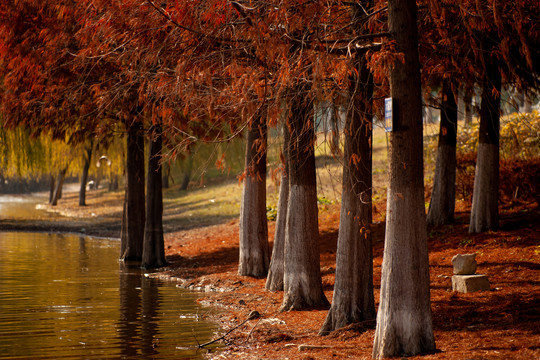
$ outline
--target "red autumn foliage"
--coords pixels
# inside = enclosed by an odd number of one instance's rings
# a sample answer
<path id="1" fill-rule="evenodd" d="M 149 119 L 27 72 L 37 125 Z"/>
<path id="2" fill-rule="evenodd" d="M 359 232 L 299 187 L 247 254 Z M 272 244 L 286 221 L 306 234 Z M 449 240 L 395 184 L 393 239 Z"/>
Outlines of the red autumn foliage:
<path id="1" fill-rule="evenodd" d="M 538 194 L 540 194 L 540 158 L 537 157 L 528 159 L 511 158 L 500 160 L 499 185 L 499 202 L 504 205 L 508 205 L 517 202 L 526 202 L 535 201 L 537 205 L 540 205 L 540 199 Z M 476 153 L 469 152 L 464 154 L 458 153 L 457 158 L 456 189 L 456 198 L 471 201 L 474 182 L 474 176 L 476 161 Z"/>

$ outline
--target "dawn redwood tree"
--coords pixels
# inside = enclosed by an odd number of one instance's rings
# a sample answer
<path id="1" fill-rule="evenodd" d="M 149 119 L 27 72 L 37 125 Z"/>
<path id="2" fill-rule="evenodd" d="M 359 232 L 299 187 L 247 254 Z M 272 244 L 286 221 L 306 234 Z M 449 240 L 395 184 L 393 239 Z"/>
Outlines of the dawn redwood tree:
<path id="1" fill-rule="evenodd" d="M 452 223 L 454 219 L 455 200 L 456 160 L 457 126 L 457 119 L 458 115 L 457 102 L 449 79 L 444 79 L 442 87 L 441 116 L 438 147 L 432 194 L 426 221 L 430 225 L 438 226 Z"/>
<path id="2" fill-rule="evenodd" d="M 304 96 L 306 86 L 296 85 L 294 97 L 292 95 L 289 104 L 290 108 L 287 120 L 290 136 L 288 153 L 289 157 L 289 195 L 287 212 L 284 257 L 284 295 L 281 310 L 301 310 L 309 307 L 328 306 L 328 301 L 323 292 L 320 268 L 320 253 L 319 244 L 315 157 L 314 151 L 315 135 L 314 129 L 313 106 Z"/>
<path id="3" fill-rule="evenodd" d="M 268 242 L 268 229 L 266 213 L 266 160 L 267 132 L 266 119 L 260 114 L 255 114 L 249 127 L 246 147 L 245 166 L 245 175 L 240 214 L 239 249 L 239 263 L 238 274 L 244 276 L 251 276 L 261 278 L 267 275 L 270 258 L 270 252 Z"/>
<path id="4" fill-rule="evenodd" d="M 423 43 L 435 48 L 445 56 L 437 57 L 440 67 L 463 85 L 468 103 L 470 90 L 477 86 L 482 88 L 481 121 L 471 216 L 469 232 L 479 232 L 498 229 L 498 208 L 499 156 L 498 152 L 500 93 L 503 85 L 523 90 L 528 89 L 535 89 L 539 88 L 540 58 L 540 33 L 536 27 L 540 16 L 540 2 L 536 1 L 519 0 L 506 2 L 494 0 L 463 0 L 457 7 L 454 1 L 441 0 L 439 1 L 427 1 L 423 7 L 425 12 L 421 20 Z"/>
<path id="5" fill-rule="evenodd" d="M 373 350 L 373 357 L 378 359 L 392 356 L 411 355 L 431 352 L 435 350 L 430 301 L 428 252 L 424 200 L 423 167 L 422 111 L 420 69 L 418 50 L 417 12 L 415 0 L 388 0 L 388 16 L 389 30 L 399 52 L 403 54 L 403 58 L 394 62 L 390 72 L 390 81 L 391 95 L 394 103 L 393 128 L 390 141 L 390 181 L 388 190 L 386 230 L 382 268 L 380 298 Z"/>
<path id="6" fill-rule="evenodd" d="M 87 92 L 89 85 L 95 78 L 86 75 L 81 83 L 81 75 L 75 68 L 73 56 L 78 50 L 78 44 L 75 38 L 80 26 L 79 9 L 76 1 L 64 1 L 60 4 L 52 1 L 21 0 L 21 1 L 0 1 L 0 83 L 0 109 L 3 127 L 13 129 L 21 125 L 28 129 L 33 137 L 45 132 L 54 139 L 69 139 L 68 144 L 73 147 L 93 137 L 100 118 L 81 116 L 92 101 Z M 55 203 L 62 192 L 57 192 L 57 199 L 51 199 L 51 203 Z"/>
<path id="7" fill-rule="evenodd" d="M 358 72 L 358 79 L 352 79 L 349 91 L 350 101 L 344 132 L 345 140 L 343 164 L 343 184 L 336 261 L 336 267 L 334 291 L 331 307 L 319 334 L 326 334 L 351 323 L 374 319 L 376 314 L 375 310 L 373 288 L 373 262 L 371 229 L 372 217 L 372 153 L 371 149 L 372 125 L 373 77 L 366 64 L 364 54 L 359 53 L 355 62 Z"/>
<path id="8" fill-rule="evenodd" d="M 123 213 L 121 232 L 121 248 L 120 259 L 124 261 L 130 261 L 139 262 L 142 260 L 145 219 L 145 177 L 144 172 L 145 168 L 144 163 L 144 137 L 142 123 L 135 119 L 132 123 L 126 122 L 127 130 L 126 181 L 125 199 Z"/>
<path id="9" fill-rule="evenodd" d="M 484 57 L 485 71 L 481 99 L 480 116 L 479 137 L 473 195 L 469 232 L 475 233 L 498 229 L 498 202 L 499 180 L 499 143 L 500 109 L 501 77 L 497 56 L 489 44 L 491 40 L 485 39 Z"/>
<path id="10" fill-rule="evenodd" d="M 161 125 L 157 124 L 151 127 L 151 136 L 148 167 L 147 191 L 146 200 L 146 220 L 144 226 L 144 237 L 142 259 L 142 267 L 146 269 L 158 268 L 166 265 L 164 246 L 164 239 L 162 219 L 163 210 L 162 187 L 162 169 L 160 164 L 162 152 L 162 130 Z"/>
<path id="11" fill-rule="evenodd" d="M 143 114 L 162 119 L 173 112 L 162 105 L 165 101 L 157 89 L 158 85 L 168 91 L 165 85 L 163 68 L 178 60 L 179 47 L 174 53 L 168 47 L 177 44 L 176 40 L 166 41 L 178 34 L 168 27 L 162 16 L 146 3 L 127 0 L 120 3 L 97 0 L 82 0 L 87 12 L 82 22 L 83 26 L 76 39 L 85 45 L 78 53 L 76 58 L 81 72 L 91 74 L 95 72 L 99 74 L 99 81 L 92 85 L 92 94 L 96 99 L 96 113 L 123 120 L 127 131 L 126 190 L 121 231 L 121 243 L 120 260 L 140 263 L 144 259 L 143 266 L 150 267 L 161 266 L 164 260 L 158 248 L 153 253 L 149 247 L 143 246 L 145 237 L 151 242 L 160 243 L 160 236 L 153 233 L 163 230 L 156 217 L 161 215 L 156 198 L 161 199 L 161 187 L 158 195 L 147 193 L 151 214 L 145 209 L 144 121 L 141 117 Z M 154 180 L 148 179 L 148 190 L 157 191 L 150 183 Z M 168 100 L 176 95 L 171 91 Z M 160 105 L 156 105 L 156 99 L 160 99 Z M 145 223 L 150 226 L 145 232 Z"/>
<path id="12" fill-rule="evenodd" d="M 267 279 L 265 286 L 267 290 L 274 291 L 283 291 L 284 267 L 284 253 L 286 230 L 286 225 L 289 191 L 289 160 L 288 150 L 290 146 L 289 141 L 289 131 L 287 125 L 283 125 L 283 135 L 282 164 L 283 168 L 282 173 L 279 192 L 279 196 L 277 210 L 277 215 L 272 253 L 269 268 Z"/>

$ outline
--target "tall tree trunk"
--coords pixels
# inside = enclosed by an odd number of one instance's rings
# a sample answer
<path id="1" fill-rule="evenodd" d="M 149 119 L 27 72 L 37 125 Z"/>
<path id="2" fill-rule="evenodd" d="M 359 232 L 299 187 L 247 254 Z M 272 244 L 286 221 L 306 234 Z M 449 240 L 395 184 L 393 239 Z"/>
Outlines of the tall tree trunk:
<path id="1" fill-rule="evenodd" d="M 57 205 L 58 201 L 61 197 L 63 185 L 68 167 L 67 165 L 66 167 L 60 170 L 58 176 L 58 180 L 56 184 L 54 194 L 52 200 L 50 204 L 53 206 Z"/>
<path id="2" fill-rule="evenodd" d="M 332 155 L 337 157 L 341 155 L 340 142 L 340 127 L 339 106 L 332 102 L 330 110 L 330 126 L 331 128 L 330 147 Z"/>
<path id="3" fill-rule="evenodd" d="M 90 166 L 92 156 L 93 146 L 93 141 L 90 141 L 90 143 L 86 149 L 86 153 L 84 155 L 84 162 L 83 169 L 81 177 L 81 181 L 79 195 L 79 206 L 86 206 L 86 187 L 88 178 L 88 174 Z"/>
<path id="4" fill-rule="evenodd" d="M 327 306 L 328 302 L 323 292 L 320 268 L 320 256 L 318 226 L 318 217 L 314 147 L 315 140 L 314 123 L 312 107 L 308 100 L 302 97 L 304 92 L 302 87 L 296 87 L 296 99 L 292 99 L 288 123 L 290 134 L 289 161 L 289 198 L 286 225 L 284 269 L 284 296 L 281 311 L 300 310 L 308 307 Z"/>
<path id="5" fill-rule="evenodd" d="M 283 131 L 284 141 L 282 153 L 283 171 L 281 178 L 275 230 L 273 248 L 266 284 L 266 289 L 272 291 L 283 291 L 284 266 L 284 253 L 286 229 L 287 210 L 289 194 L 289 157 L 288 153 L 289 143 L 289 131 L 287 125 L 283 125 Z"/>
<path id="6" fill-rule="evenodd" d="M 376 318 L 373 289 L 373 262 L 371 229 L 372 217 L 372 153 L 371 149 L 372 129 L 372 116 L 373 80 L 363 58 L 356 61 L 359 78 L 354 80 L 349 91 L 350 100 L 354 106 L 347 113 L 347 122 L 344 129 L 345 145 L 343 172 L 343 186 L 336 260 L 336 268 L 334 293 L 330 310 L 319 334 L 323 335 L 349 324 Z"/>
<path id="7" fill-rule="evenodd" d="M 162 146 L 162 134 L 160 125 L 157 125 L 152 128 L 155 138 L 151 142 L 150 148 L 148 170 L 146 208 L 146 219 L 144 233 L 144 242 L 142 258 L 142 267 L 147 269 L 152 268 L 158 268 L 166 265 L 164 246 L 164 240 L 162 218 L 163 211 L 162 188 L 162 172 L 160 163 Z"/>
<path id="8" fill-rule="evenodd" d="M 58 187 L 55 190 L 55 205 L 58 200 L 62 199 L 63 193 L 63 184 L 65 180 L 65 173 L 63 173 L 62 178 L 62 184 Z M 68 165 L 67 167 L 66 165 L 66 173 L 67 171 Z"/>
<path id="9" fill-rule="evenodd" d="M 140 262 L 142 259 L 145 216 L 145 177 L 144 172 L 145 168 L 144 163 L 144 139 L 142 125 L 140 122 L 135 122 L 127 127 L 127 150 L 126 169 L 127 173 L 126 190 L 123 218 L 121 237 L 121 250 L 120 259 L 124 261 L 129 261 Z"/>
<path id="10" fill-rule="evenodd" d="M 427 224 L 436 226 L 448 224 L 454 222 L 455 198 L 456 160 L 457 124 L 457 106 L 453 92 L 449 80 L 444 80 L 442 90 L 442 100 L 439 139 L 433 187 L 430 204 L 427 217 Z"/>
<path id="11" fill-rule="evenodd" d="M 473 112 L 473 108 L 472 99 L 473 99 L 471 90 L 465 90 L 463 99 L 464 103 L 465 113 L 465 125 L 470 125 L 472 124 Z"/>
<path id="12" fill-rule="evenodd" d="M 497 61 L 490 50 L 484 51 L 485 74 L 482 92 L 480 116 L 479 141 L 478 147 L 471 214 L 469 232 L 476 233 L 498 229 L 498 219 L 499 165 L 499 142 L 500 108 L 501 76 Z"/>
<path id="13" fill-rule="evenodd" d="M 162 165 L 162 189 L 168 189 L 169 187 L 170 166 L 171 165 L 167 162 L 164 162 Z"/>
<path id="14" fill-rule="evenodd" d="M 248 130 L 248 136 L 246 150 L 245 175 L 240 215 L 239 248 L 239 263 L 238 274 L 244 276 L 251 276 L 261 278 L 267 275 L 270 258 L 268 240 L 268 233 L 266 211 L 266 155 L 267 129 L 265 119 L 257 114 Z"/>
<path id="15" fill-rule="evenodd" d="M 421 89 L 419 64 L 416 2 L 412 0 L 389 0 L 388 5 L 389 30 L 396 42 L 398 50 L 404 54 L 404 62 L 396 61 L 390 73 L 391 96 L 395 102 L 389 159 L 390 159 L 390 180 L 388 190 L 386 230 L 382 269 L 380 298 L 372 357 L 377 358 L 425 353 L 435 351 L 430 301 L 430 286 L 423 176 L 423 139 Z"/>
<path id="16" fill-rule="evenodd" d="M 191 150 L 188 149 L 187 151 L 186 158 L 187 156 L 186 161 L 184 169 L 184 173 L 182 181 L 180 188 L 180 190 L 187 190 L 191 179 L 193 164 L 193 158 L 194 156 Z"/>
<path id="17" fill-rule="evenodd" d="M 115 175 L 111 174 L 110 179 L 109 185 L 108 187 L 109 191 L 119 190 L 118 189 L 118 175 L 114 174 Z"/>
<path id="18" fill-rule="evenodd" d="M 55 188 L 56 180 L 55 176 L 51 173 L 49 177 L 50 177 L 50 181 L 49 196 L 49 204 L 52 204 L 54 197 Z"/>

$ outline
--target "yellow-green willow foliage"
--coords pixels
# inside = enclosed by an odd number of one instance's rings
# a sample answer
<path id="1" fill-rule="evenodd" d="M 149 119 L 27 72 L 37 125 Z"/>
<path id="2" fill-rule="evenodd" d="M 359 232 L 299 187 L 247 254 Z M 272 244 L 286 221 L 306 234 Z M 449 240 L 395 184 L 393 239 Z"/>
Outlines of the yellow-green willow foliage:
<path id="1" fill-rule="evenodd" d="M 31 137 L 29 132 L 26 128 L 21 127 L 11 130 L 0 128 L 0 170 L 5 177 L 14 177 L 35 178 L 45 173 L 49 173 L 52 169 L 52 164 L 55 160 L 54 151 L 53 146 L 57 147 L 59 151 L 64 152 L 62 148 L 61 144 L 53 144 L 52 140 L 42 136 L 35 138 Z"/>
<path id="2" fill-rule="evenodd" d="M 122 181 L 125 163 L 125 138 L 122 134 L 106 142 L 93 141 L 89 139 L 76 145 L 70 144 L 69 137 L 63 140 L 55 140 L 45 132 L 34 138 L 28 129 L 23 127 L 12 129 L 6 129 L 0 126 L 0 174 L 5 178 L 14 178 L 37 179 L 45 175 L 56 174 L 67 167 L 66 177 L 81 176 L 88 147 L 93 146 L 92 157 L 89 172 L 90 178 L 98 178 L 104 181 Z"/>
<path id="3" fill-rule="evenodd" d="M 0 127 L 0 171 L 4 177 L 15 177 L 31 179 L 35 179 L 47 174 L 53 174 L 64 168 L 68 168 L 68 175 L 74 175 L 79 173 L 82 166 L 79 161 L 74 161 L 82 157 L 83 149 L 82 145 L 75 146 L 68 145 L 68 139 L 65 141 L 52 139 L 48 134 L 43 133 L 37 137 L 32 137 L 27 129 L 22 127 L 8 130 Z"/>
<path id="4" fill-rule="evenodd" d="M 93 158 L 91 162 L 90 173 L 102 181 L 115 182 L 122 181 L 125 169 L 125 136 L 119 136 L 106 143 L 98 143 L 95 148 Z"/>

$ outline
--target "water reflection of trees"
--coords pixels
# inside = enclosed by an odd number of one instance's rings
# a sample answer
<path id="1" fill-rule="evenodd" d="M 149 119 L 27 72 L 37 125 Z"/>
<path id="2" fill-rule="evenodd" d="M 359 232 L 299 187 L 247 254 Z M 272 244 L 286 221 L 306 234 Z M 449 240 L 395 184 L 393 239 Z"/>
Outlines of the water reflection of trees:
<path id="1" fill-rule="evenodd" d="M 152 280 L 143 276 L 141 277 L 142 301 L 142 349 L 145 356 L 156 354 L 159 345 L 157 336 L 158 332 L 157 318 L 158 310 L 161 304 L 157 286 Z"/>
<path id="2" fill-rule="evenodd" d="M 147 357 L 157 354 L 159 345 L 157 337 L 158 332 L 157 323 L 157 316 L 161 303 L 157 285 L 150 280 L 144 277 L 139 269 L 121 263 L 121 268 L 119 279 L 120 316 L 117 328 L 120 343 L 121 354 L 123 358 L 131 358 L 140 355 Z"/>

